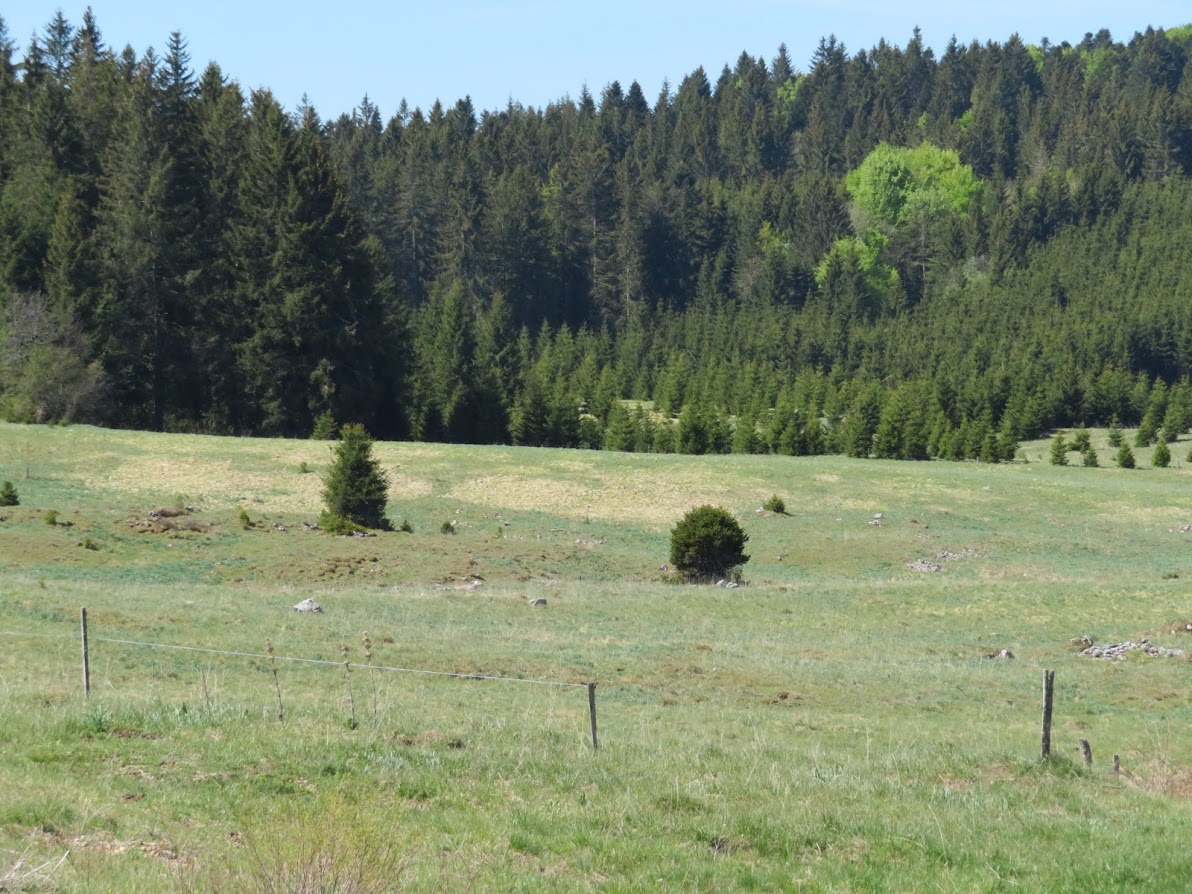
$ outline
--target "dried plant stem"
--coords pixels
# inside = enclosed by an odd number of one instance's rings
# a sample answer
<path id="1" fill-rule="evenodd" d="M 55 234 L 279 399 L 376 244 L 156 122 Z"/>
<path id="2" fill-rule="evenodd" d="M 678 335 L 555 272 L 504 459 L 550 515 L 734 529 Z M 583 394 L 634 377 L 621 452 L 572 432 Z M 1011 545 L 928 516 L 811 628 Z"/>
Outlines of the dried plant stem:
<path id="1" fill-rule="evenodd" d="M 201 681 L 206 707 L 209 714 L 212 714 L 212 707 L 207 682 L 206 671 L 204 667 L 200 667 Z"/>
<path id="2" fill-rule="evenodd" d="M 273 646 L 271 640 L 267 638 L 266 643 L 266 652 L 269 657 L 275 688 L 278 706 L 278 718 L 279 722 L 284 722 L 284 710 Z"/>
<path id="3" fill-rule="evenodd" d="M 354 730 L 357 728 L 357 724 L 351 674 L 351 664 L 349 660 L 349 648 L 345 642 L 340 648 L 344 658 L 343 664 L 345 672 L 350 710 L 350 718 L 349 729 Z"/>
<path id="4" fill-rule="evenodd" d="M 372 643 L 367 631 L 363 635 L 363 643 L 366 662 L 371 671 L 372 663 Z M 375 674 L 370 674 L 370 682 L 372 687 L 373 701 L 373 716 L 375 721 L 378 714 L 378 703 L 376 679 Z"/>

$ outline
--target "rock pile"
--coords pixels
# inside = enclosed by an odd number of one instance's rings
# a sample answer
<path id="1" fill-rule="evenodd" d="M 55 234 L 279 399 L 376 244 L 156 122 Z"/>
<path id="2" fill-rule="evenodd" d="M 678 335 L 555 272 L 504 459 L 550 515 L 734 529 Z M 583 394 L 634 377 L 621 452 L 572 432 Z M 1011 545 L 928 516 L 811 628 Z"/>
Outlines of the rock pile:
<path id="1" fill-rule="evenodd" d="M 927 572 L 939 572 L 943 570 L 943 566 L 937 563 L 921 559 L 915 561 L 906 563 L 906 567 L 912 571 Z"/>
<path id="2" fill-rule="evenodd" d="M 1124 660 L 1128 652 L 1138 651 L 1150 657 L 1159 657 L 1172 658 L 1181 657 L 1185 654 L 1183 650 L 1166 648 L 1153 645 L 1148 640 L 1144 639 L 1139 642 L 1128 641 L 1101 646 L 1094 646 L 1090 637 L 1084 637 L 1089 643 L 1089 647 L 1083 650 L 1082 654 L 1096 659 L 1111 660 Z"/>
<path id="3" fill-rule="evenodd" d="M 293 611 L 301 613 L 323 613 L 323 608 L 316 602 L 312 599 L 308 598 L 293 606 Z"/>

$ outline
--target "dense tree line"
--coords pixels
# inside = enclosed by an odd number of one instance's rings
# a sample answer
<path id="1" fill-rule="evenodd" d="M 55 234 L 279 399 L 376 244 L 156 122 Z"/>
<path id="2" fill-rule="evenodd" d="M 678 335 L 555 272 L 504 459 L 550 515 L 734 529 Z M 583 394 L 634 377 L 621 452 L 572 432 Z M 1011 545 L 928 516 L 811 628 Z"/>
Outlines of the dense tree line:
<path id="1" fill-rule="evenodd" d="M 121 427 L 306 436 L 319 419 L 361 423 L 379 437 L 597 447 L 632 451 L 842 453 L 863 457 L 1011 459 L 1019 439 L 1062 425 L 1144 423 L 1171 436 L 1192 426 L 1192 285 L 1186 276 L 1192 237 L 1192 27 L 1136 34 L 1127 44 L 1090 33 L 1080 44 L 952 43 L 937 57 L 918 37 L 853 53 L 829 37 L 800 72 L 782 46 L 771 61 L 744 55 L 713 78 L 699 68 L 651 101 L 636 83 L 546 105 L 477 112 L 468 99 L 383 116 L 370 101 L 328 122 L 307 106 L 288 112 L 265 90 L 247 95 L 215 65 L 194 73 L 181 34 L 170 35 L 162 55 L 109 48 L 89 11 L 77 28 L 59 13 L 21 54 L 0 25 L 0 413 L 15 420 L 87 419 Z"/>

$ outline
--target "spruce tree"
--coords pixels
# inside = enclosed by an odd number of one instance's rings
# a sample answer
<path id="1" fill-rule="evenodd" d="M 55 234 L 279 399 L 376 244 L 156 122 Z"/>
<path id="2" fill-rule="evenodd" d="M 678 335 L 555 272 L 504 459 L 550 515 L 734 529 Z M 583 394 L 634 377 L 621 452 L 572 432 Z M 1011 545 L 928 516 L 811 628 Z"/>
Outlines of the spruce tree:
<path id="1" fill-rule="evenodd" d="M 1058 432 L 1053 438 L 1050 450 L 1050 464 L 1060 466 L 1068 465 L 1068 456 L 1067 458 L 1068 447 L 1062 432 Z"/>
<path id="2" fill-rule="evenodd" d="M 1155 441 L 1158 434 L 1158 423 L 1155 412 L 1148 410 L 1141 421 L 1135 437 L 1135 446 L 1142 447 L 1148 446 Z"/>
<path id="3" fill-rule="evenodd" d="M 1115 456 L 1115 463 L 1120 468 L 1127 469 L 1131 469 L 1135 468 L 1135 458 L 1133 452 L 1127 443 L 1123 443 L 1119 449 Z"/>
<path id="4" fill-rule="evenodd" d="M 1155 468 L 1165 468 L 1169 466 L 1171 461 L 1171 455 L 1165 432 L 1161 431 L 1159 434 L 1158 441 L 1152 453 L 1152 466 Z"/>
<path id="5" fill-rule="evenodd" d="M 1111 420 L 1108 432 L 1108 440 L 1109 446 L 1116 448 L 1122 447 L 1123 439 L 1123 432 L 1116 413 Z"/>
<path id="6" fill-rule="evenodd" d="M 334 460 L 325 477 L 323 495 L 330 522 L 345 520 L 363 527 L 390 531 L 391 526 L 385 514 L 387 502 L 387 478 L 372 454 L 372 440 L 362 425 L 353 423 L 342 426 L 339 439 L 332 448 Z"/>

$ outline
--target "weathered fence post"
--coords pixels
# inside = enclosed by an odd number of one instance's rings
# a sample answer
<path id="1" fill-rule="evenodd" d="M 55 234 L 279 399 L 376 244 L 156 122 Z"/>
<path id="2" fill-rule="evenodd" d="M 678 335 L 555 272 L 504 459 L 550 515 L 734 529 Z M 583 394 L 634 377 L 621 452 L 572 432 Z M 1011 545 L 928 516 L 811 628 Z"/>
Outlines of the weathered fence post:
<path id="1" fill-rule="evenodd" d="M 597 725 L 596 704 L 596 683 L 590 681 L 587 685 L 589 707 L 590 725 L 592 745 L 594 750 L 598 749 Z"/>
<path id="2" fill-rule="evenodd" d="M 1090 767 L 1093 765 L 1093 757 L 1090 742 L 1086 739 L 1080 739 L 1080 744 L 1085 764 Z"/>
<path id="3" fill-rule="evenodd" d="M 1051 670 L 1045 670 L 1044 683 L 1044 703 L 1042 721 L 1042 734 L 1041 757 L 1045 759 L 1049 758 L 1051 750 L 1051 731 L 1055 672 Z"/>
<path id="4" fill-rule="evenodd" d="M 1120 773 L 1120 757 L 1116 753 L 1113 757 L 1113 776 L 1118 777 Z"/>
<path id="5" fill-rule="evenodd" d="M 89 654 L 88 637 L 87 610 L 85 607 L 81 609 L 81 632 L 82 648 L 83 678 L 85 694 L 85 698 L 89 700 L 90 692 Z"/>

